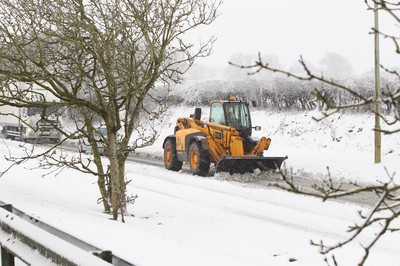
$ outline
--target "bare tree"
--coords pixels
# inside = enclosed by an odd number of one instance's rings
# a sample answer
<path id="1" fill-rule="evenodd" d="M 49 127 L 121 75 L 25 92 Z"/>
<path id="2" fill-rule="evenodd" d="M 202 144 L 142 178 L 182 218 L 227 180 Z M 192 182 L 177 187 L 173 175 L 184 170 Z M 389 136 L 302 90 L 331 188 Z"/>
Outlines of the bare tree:
<path id="1" fill-rule="evenodd" d="M 328 245 L 323 242 L 311 242 L 321 248 L 321 254 L 332 255 L 326 261 L 328 265 L 336 265 L 340 264 L 333 253 L 336 249 L 341 248 L 363 234 L 372 234 L 372 238 L 361 244 L 364 252 L 358 265 L 364 265 L 372 249 L 385 233 L 398 233 L 400 229 L 398 225 L 398 221 L 400 214 L 400 187 L 395 180 L 395 174 L 387 170 L 387 181 L 372 186 L 363 186 L 353 183 L 349 186 L 342 183 L 337 184 L 330 175 L 328 170 L 328 177 L 320 184 L 315 184 L 310 191 L 297 185 L 290 172 L 281 172 L 284 183 L 271 185 L 296 193 L 319 197 L 324 200 L 339 198 L 369 192 L 375 193 L 377 199 L 376 204 L 366 213 L 362 212 L 358 213 L 362 221 L 349 227 L 350 234 L 348 238 L 334 245 Z M 334 113 L 344 109 L 366 107 L 373 113 L 375 100 L 372 95 L 368 96 L 354 88 L 344 84 L 337 80 L 338 76 L 334 75 L 326 76 L 322 74 L 317 74 L 309 68 L 305 60 L 301 57 L 299 62 L 304 71 L 304 74 L 293 73 L 273 66 L 260 57 L 253 65 L 244 66 L 233 62 L 229 63 L 249 71 L 252 75 L 265 70 L 281 74 L 302 81 L 318 81 L 338 90 L 344 95 L 348 96 L 355 100 L 355 103 L 345 104 L 332 100 L 329 96 L 319 89 L 315 90 L 316 100 L 324 103 L 323 118 L 327 117 Z M 394 109 L 389 117 L 380 115 L 388 126 L 399 125 L 400 121 L 399 111 L 400 93 L 399 87 L 400 81 L 400 73 L 393 69 L 388 69 L 381 65 L 382 69 L 394 76 L 397 80 L 397 85 L 393 88 L 383 88 L 387 91 L 378 100 Z M 379 10 L 390 14 L 396 23 L 400 23 L 400 3 L 396 1 L 374 0 L 364 0 L 370 11 L 375 10 L 374 4 L 378 6 Z M 379 31 L 380 35 L 394 42 L 397 54 L 400 54 L 399 44 L 400 36 L 387 35 Z M 399 132 L 400 127 L 388 130 L 379 130 L 386 134 L 393 134 Z M 373 29 L 373 34 L 377 31 Z M 373 88 L 371 86 L 371 95 Z"/>
<path id="2" fill-rule="evenodd" d="M 215 20 L 221 1 L 191 0 L 117 0 L 69 0 L 65 1 L 45 0 L 0 0 L 0 78 L 3 85 L 0 89 L 0 104 L 22 107 L 37 106 L 46 109 L 51 105 L 39 94 L 39 100 L 32 100 L 32 89 L 23 90 L 13 85 L 17 82 L 31 83 L 61 100 L 55 105 L 71 110 L 75 126 L 73 130 L 54 125 L 64 136 L 62 142 L 39 154 L 29 154 L 25 157 L 16 159 L 15 164 L 30 158 L 45 158 L 42 164 L 55 167 L 69 167 L 98 176 L 98 183 L 105 212 L 112 212 L 113 219 L 118 219 L 119 214 L 123 215 L 125 204 L 135 198 L 126 196 L 125 163 L 128 155 L 137 148 L 151 144 L 157 133 L 146 135 L 141 129 L 145 121 L 151 129 L 151 122 L 165 106 L 164 101 L 167 94 L 163 87 L 157 91 L 155 87 L 157 82 L 170 83 L 179 81 L 183 73 L 193 65 L 195 58 L 208 56 L 215 38 L 211 38 L 202 43 L 196 45 L 185 40 L 185 34 L 199 26 L 210 24 Z M 55 147 L 71 139 L 87 138 L 93 152 L 93 157 L 88 159 L 81 156 L 72 158 L 52 152 Z M 98 149 L 99 145 L 105 145 L 107 161 L 102 161 Z M 105 127 L 105 133 L 98 131 L 99 126 Z"/>

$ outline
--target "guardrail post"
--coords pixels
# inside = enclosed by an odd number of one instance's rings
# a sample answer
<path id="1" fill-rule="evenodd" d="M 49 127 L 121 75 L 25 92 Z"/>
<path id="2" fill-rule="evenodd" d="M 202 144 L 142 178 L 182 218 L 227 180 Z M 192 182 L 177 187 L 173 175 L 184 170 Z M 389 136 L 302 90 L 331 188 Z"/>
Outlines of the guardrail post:
<path id="1" fill-rule="evenodd" d="M 107 251 L 101 250 L 97 251 L 93 251 L 92 254 L 98 257 L 107 262 L 112 263 L 112 251 L 106 250 Z"/>
<path id="2" fill-rule="evenodd" d="M 1 246 L 1 265 L 4 266 L 15 266 L 15 262 L 14 255 L 7 250 Z"/>
<path id="3" fill-rule="evenodd" d="M 2 246 L 1 247 L 1 265 L 4 266 L 15 266 L 15 256 Z M 11 204 L 2 204 L 1 206 L 0 204 L 0 208 L 2 208 L 10 212 L 12 212 L 13 208 Z"/>

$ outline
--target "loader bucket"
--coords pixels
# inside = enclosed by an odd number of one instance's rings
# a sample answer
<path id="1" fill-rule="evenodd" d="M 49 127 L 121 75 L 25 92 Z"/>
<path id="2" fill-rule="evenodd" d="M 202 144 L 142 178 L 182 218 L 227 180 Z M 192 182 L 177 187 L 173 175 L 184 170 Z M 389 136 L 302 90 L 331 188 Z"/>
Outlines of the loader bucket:
<path id="1" fill-rule="evenodd" d="M 229 172 L 230 174 L 237 173 L 243 174 L 246 173 L 250 173 L 254 171 L 254 170 L 258 168 L 263 171 L 270 170 L 279 170 L 281 166 L 282 162 L 288 158 L 287 156 L 283 157 L 233 157 L 221 159 L 216 166 L 216 172 Z"/>

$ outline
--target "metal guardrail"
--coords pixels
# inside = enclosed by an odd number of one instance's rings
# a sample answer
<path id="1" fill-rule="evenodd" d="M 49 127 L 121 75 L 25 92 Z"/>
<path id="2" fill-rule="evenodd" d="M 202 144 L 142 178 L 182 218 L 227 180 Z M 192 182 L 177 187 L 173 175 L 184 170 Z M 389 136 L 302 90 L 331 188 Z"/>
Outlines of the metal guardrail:
<path id="1" fill-rule="evenodd" d="M 0 201 L 0 230 L 1 266 L 15 266 L 15 257 L 29 265 L 48 265 L 51 261 L 56 265 L 103 266 L 109 265 L 124 266 L 134 266 L 134 265 L 112 254 L 112 252 L 107 250 L 102 250 L 73 236 L 62 231 L 26 214 L 10 205 Z"/>

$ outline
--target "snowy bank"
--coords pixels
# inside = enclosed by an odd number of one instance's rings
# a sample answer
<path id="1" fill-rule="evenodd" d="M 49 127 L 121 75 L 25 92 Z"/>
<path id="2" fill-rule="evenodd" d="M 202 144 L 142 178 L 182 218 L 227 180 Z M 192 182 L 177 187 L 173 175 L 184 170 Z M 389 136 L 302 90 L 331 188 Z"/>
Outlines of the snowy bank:
<path id="1" fill-rule="evenodd" d="M 335 114 L 317 123 L 313 117 L 320 117 L 320 113 L 316 111 L 284 112 L 273 111 L 251 111 L 253 125 L 261 126 L 262 130 L 258 132 L 253 131 L 254 136 L 265 136 L 271 138 L 272 142 L 267 154 L 273 156 L 289 156 L 283 165 L 288 169 L 292 169 L 294 174 L 309 178 L 320 179 L 328 175 L 328 166 L 331 177 L 339 181 L 354 182 L 362 184 L 370 184 L 379 181 L 388 181 L 388 176 L 386 169 L 391 174 L 400 170 L 400 134 L 382 135 L 382 164 L 374 164 L 374 116 L 369 114 Z M 162 143 L 166 136 L 172 134 L 178 117 L 187 117 L 195 111 L 192 107 L 181 106 L 170 110 L 169 121 L 160 126 L 161 131 L 160 136 L 153 146 L 138 150 L 139 154 L 155 157 L 162 158 Z M 203 121 L 208 119 L 208 107 L 203 107 Z"/>

